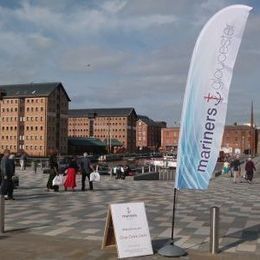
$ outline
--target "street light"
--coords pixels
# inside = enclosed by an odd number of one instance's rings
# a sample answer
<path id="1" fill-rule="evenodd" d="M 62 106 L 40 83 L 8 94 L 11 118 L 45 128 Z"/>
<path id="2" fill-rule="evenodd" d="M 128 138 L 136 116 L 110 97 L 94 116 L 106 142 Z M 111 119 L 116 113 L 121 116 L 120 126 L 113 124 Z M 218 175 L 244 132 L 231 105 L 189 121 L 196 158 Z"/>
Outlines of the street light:
<path id="1" fill-rule="evenodd" d="M 108 124 L 107 122 L 108 128 L 108 134 L 107 143 L 109 151 L 110 154 L 111 152 L 111 121 L 110 123 L 111 119 L 109 116 L 108 120 Z"/>
<path id="2" fill-rule="evenodd" d="M 0 206 L 0 233 L 4 233 L 5 219 L 5 201 L 4 194 L 1 190 Z M 7 95 L 6 94 L 5 90 L 1 89 L 0 90 L 0 100 L 3 100 L 3 97 Z"/>
<path id="3" fill-rule="evenodd" d="M 245 149 L 245 136 L 242 136 L 242 151 L 244 155 Z"/>

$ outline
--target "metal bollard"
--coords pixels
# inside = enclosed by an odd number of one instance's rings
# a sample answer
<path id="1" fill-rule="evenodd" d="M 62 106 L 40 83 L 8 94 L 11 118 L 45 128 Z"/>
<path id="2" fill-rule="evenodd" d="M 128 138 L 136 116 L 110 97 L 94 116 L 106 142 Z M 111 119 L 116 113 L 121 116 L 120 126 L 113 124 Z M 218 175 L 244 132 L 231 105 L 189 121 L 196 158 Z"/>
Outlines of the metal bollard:
<path id="1" fill-rule="evenodd" d="M 167 173 L 165 169 L 163 169 L 163 180 L 166 181 L 167 179 Z"/>
<path id="2" fill-rule="evenodd" d="M 144 172 L 144 166 L 142 166 L 142 175 Z"/>
<path id="3" fill-rule="evenodd" d="M 219 250 L 219 207 L 218 207 L 215 206 L 210 208 L 210 253 L 213 254 L 217 254 Z"/>
<path id="4" fill-rule="evenodd" d="M 163 175 L 161 170 L 160 169 L 159 167 L 159 180 L 163 180 Z"/>
<path id="5" fill-rule="evenodd" d="M 0 209 L 0 233 L 4 233 L 5 219 L 5 200 L 4 195 L 1 195 L 1 197 L 0 204 L 1 202 Z"/>
<path id="6" fill-rule="evenodd" d="M 166 179 L 168 182 L 170 179 L 170 174 L 169 170 L 167 170 L 166 175 L 167 176 Z"/>

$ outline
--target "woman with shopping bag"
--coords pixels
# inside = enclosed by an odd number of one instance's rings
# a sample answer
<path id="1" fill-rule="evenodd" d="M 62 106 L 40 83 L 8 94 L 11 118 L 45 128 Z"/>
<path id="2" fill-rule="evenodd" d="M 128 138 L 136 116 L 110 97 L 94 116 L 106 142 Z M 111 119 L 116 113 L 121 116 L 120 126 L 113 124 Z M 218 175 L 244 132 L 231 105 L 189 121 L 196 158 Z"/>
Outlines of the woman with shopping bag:
<path id="1" fill-rule="evenodd" d="M 73 158 L 70 163 L 68 169 L 66 171 L 66 178 L 64 184 L 65 191 L 67 191 L 68 188 L 71 188 L 73 192 L 76 186 L 76 176 L 78 169 L 77 163 L 76 162 L 76 158 Z"/>

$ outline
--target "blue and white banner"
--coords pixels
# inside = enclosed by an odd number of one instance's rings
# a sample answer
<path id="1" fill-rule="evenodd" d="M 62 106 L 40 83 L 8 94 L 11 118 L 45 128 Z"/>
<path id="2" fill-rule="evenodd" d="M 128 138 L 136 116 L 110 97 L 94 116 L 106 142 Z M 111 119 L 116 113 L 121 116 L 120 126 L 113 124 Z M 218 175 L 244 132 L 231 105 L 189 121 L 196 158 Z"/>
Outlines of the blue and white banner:
<path id="1" fill-rule="evenodd" d="M 225 122 L 228 99 L 229 89 L 232 77 L 232 73 L 238 51 L 246 23 L 251 7 L 243 5 L 232 5 L 221 10 L 212 17 L 203 28 L 198 38 L 194 49 L 189 71 L 185 93 L 183 107 L 178 152 L 175 188 L 180 189 L 207 189 L 213 172 L 215 167 L 221 145 Z"/>

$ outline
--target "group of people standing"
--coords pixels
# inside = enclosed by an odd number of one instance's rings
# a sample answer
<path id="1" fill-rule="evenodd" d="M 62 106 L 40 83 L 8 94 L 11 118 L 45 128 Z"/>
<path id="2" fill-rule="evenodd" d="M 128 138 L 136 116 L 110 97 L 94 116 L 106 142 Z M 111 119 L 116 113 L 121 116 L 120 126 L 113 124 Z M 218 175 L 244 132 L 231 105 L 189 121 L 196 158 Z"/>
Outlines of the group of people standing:
<path id="1" fill-rule="evenodd" d="M 86 178 L 88 178 L 89 184 L 89 190 L 93 190 L 93 183 L 90 179 L 90 174 L 95 170 L 97 170 L 97 166 L 92 165 L 88 157 L 87 158 L 88 154 L 86 153 L 83 154 L 83 159 L 82 157 L 78 163 L 75 157 L 71 159 L 68 166 L 65 170 L 65 172 L 61 172 L 60 173 L 58 164 L 57 155 L 58 154 L 54 153 L 50 156 L 49 161 L 50 172 L 49 177 L 47 183 L 47 191 L 50 191 L 52 189 L 56 192 L 60 191 L 59 190 L 59 185 L 53 185 L 53 181 L 55 177 L 60 175 L 64 176 L 65 180 L 63 184 L 64 186 L 64 190 L 66 191 L 71 188 L 73 192 L 74 191 L 76 186 L 76 176 L 79 171 L 81 174 L 81 190 L 84 191 L 86 190 L 86 184 L 85 186 Z"/>
<path id="2" fill-rule="evenodd" d="M 231 177 L 233 177 L 233 182 L 236 183 L 240 183 L 242 182 L 242 178 L 241 171 L 242 173 L 241 165 L 243 164 L 243 160 L 241 163 L 239 155 L 236 155 L 235 159 L 230 162 L 227 160 L 225 160 L 223 167 L 223 173 L 225 174 L 230 173 Z M 245 175 L 244 177 L 247 182 L 251 184 L 253 179 L 254 172 L 256 169 L 255 165 L 250 156 L 246 161 L 245 166 Z"/>

